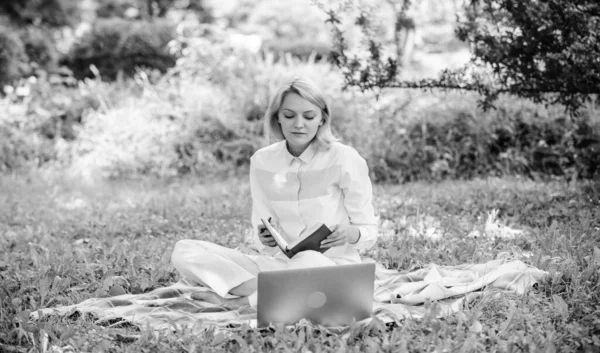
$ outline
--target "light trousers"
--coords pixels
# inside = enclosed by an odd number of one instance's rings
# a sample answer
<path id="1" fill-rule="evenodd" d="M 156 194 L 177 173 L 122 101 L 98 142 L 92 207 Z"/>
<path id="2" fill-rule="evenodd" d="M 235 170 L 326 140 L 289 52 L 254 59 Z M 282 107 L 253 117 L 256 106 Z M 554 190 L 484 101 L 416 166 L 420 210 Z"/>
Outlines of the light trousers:
<path id="1" fill-rule="evenodd" d="M 186 239 L 176 242 L 170 261 L 180 274 L 189 281 L 209 288 L 219 295 L 224 298 L 232 297 L 229 292 L 234 288 L 257 277 L 258 273 L 263 271 L 305 268 L 338 265 L 335 261 L 319 252 L 313 251 L 300 252 L 290 259 L 284 256 L 276 257 L 265 255 L 246 255 L 237 250 L 228 248 L 206 241 Z M 256 292 L 249 296 L 250 305 L 255 308 L 257 297 Z"/>

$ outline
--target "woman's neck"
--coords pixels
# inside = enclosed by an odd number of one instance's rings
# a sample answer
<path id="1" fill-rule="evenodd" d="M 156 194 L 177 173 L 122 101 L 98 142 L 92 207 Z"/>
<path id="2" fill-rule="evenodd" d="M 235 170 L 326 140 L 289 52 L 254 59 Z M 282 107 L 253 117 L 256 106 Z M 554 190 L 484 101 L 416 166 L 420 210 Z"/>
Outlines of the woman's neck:
<path id="1" fill-rule="evenodd" d="M 299 148 L 295 149 L 291 147 L 288 141 L 286 141 L 286 146 L 288 151 L 291 155 L 295 157 L 299 157 L 308 147 L 310 144 L 307 145 L 301 148 Z"/>

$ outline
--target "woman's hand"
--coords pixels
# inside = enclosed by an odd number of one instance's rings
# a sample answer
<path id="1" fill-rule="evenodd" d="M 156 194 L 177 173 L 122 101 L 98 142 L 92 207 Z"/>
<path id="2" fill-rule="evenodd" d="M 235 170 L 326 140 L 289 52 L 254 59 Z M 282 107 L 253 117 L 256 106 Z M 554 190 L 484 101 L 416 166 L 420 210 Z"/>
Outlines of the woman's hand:
<path id="1" fill-rule="evenodd" d="M 357 226 L 347 225 L 337 225 L 331 228 L 332 233 L 324 240 L 320 243 L 321 248 L 327 248 L 344 245 L 344 244 L 349 243 L 354 244 L 359 240 L 360 232 L 359 228 Z"/>
<path id="2" fill-rule="evenodd" d="M 258 226 L 259 238 L 260 242 L 264 245 L 266 246 L 273 247 L 277 246 L 277 244 L 273 237 L 265 226 L 261 224 L 261 225 Z M 269 224 L 271 220 L 271 218 L 270 217 L 269 220 Z"/>

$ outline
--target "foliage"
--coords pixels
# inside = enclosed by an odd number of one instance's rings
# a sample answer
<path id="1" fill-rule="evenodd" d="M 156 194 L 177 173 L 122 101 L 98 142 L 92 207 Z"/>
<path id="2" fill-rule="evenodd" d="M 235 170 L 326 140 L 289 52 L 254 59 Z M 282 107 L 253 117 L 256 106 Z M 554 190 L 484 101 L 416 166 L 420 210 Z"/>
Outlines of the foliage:
<path id="1" fill-rule="evenodd" d="M 331 55 L 330 44 L 326 42 L 319 43 L 309 39 L 299 40 L 282 39 L 277 39 L 266 42 L 263 47 L 263 50 L 269 51 L 274 53 L 276 59 L 289 53 L 294 58 L 315 62 L 323 60 L 328 61 L 332 60 Z"/>
<path id="2" fill-rule="evenodd" d="M 316 81 L 329 98 L 334 132 L 344 142 L 356 147 L 368 161 L 374 181 L 400 183 L 417 180 L 466 179 L 489 175 L 523 175 L 531 177 L 559 176 L 564 179 L 593 178 L 598 177 L 599 117 L 592 103 L 575 122 L 565 118 L 563 112 L 510 97 L 499 98 L 496 110 L 485 111 L 475 107 L 476 96 L 472 94 L 381 90 L 376 101 L 374 94 L 362 94 L 356 89 L 342 89 L 342 79 L 329 63 L 295 58 L 290 55 L 279 57 L 269 52 L 257 55 L 232 41 L 228 33 L 208 25 L 188 22 L 178 24 L 177 37 L 168 44 L 168 54 L 178 58 L 176 66 L 160 77 L 150 70 L 135 70 L 133 79 L 110 82 L 86 79 L 73 88 L 57 86 L 40 78 L 22 104 L 14 93 L 10 98 L 16 106 L 26 106 L 26 115 L 23 119 L 37 122 L 32 130 L 13 125 L 17 135 L 50 138 L 49 148 L 34 147 L 32 160 L 29 152 L 22 154 L 23 165 L 34 159 L 47 167 L 63 169 L 68 168 L 86 175 L 101 175 L 112 177 L 144 175 L 165 176 L 191 173 L 203 176 L 207 170 L 226 173 L 245 173 L 251 154 L 264 144 L 262 122 L 264 111 L 275 88 L 293 75 L 307 76 Z M 253 37 L 238 35 L 237 42 L 249 42 Z"/>
<path id="3" fill-rule="evenodd" d="M 323 23 L 324 17 L 322 13 L 313 7 L 304 0 L 291 0 L 284 2 L 276 0 L 263 0 L 253 4 L 254 6 L 250 8 L 245 22 L 239 26 L 245 33 L 252 32 L 257 33 L 266 40 L 278 39 L 303 40 L 311 39 L 317 41 L 323 41 L 327 40 L 326 27 Z"/>
<path id="4" fill-rule="evenodd" d="M 262 139 L 255 131 L 257 126 L 256 122 L 234 121 L 226 117 L 234 110 L 224 104 L 217 106 L 207 102 L 201 110 L 190 112 L 187 122 L 178 141 L 173 145 L 177 154 L 176 168 L 178 174 L 185 174 L 190 173 L 203 175 L 205 169 L 220 170 L 228 169 L 234 172 L 238 169 L 244 170 L 249 164 L 251 155 L 262 146 Z M 205 93 L 214 96 L 215 92 L 209 93 L 204 86 Z"/>
<path id="5" fill-rule="evenodd" d="M 22 29 L 21 39 L 24 45 L 24 48 L 29 61 L 29 65 L 32 66 L 32 71 L 35 68 L 45 69 L 47 71 L 54 70 L 58 62 L 59 55 L 58 53 L 51 35 L 41 27 L 29 26 L 23 30 Z"/>
<path id="6" fill-rule="evenodd" d="M 73 26 L 77 24 L 80 19 L 80 14 L 79 1 L 65 0 L 3 0 L 0 4 L 0 13 L 6 14 L 13 22 L 20 26 L 32 25 L 41 25 L 53 27 Z"/>
<path id="7" fill-rule="evenodd" d="M 397 58 L 385 55 L 384 49 L 373 33 L 373 18 L 368 10 L 361 10 L 355 20 L 364 35 L 366 44 L 364 57 L 351 53 L 340 26 L 345 8 L 326 9 L 333 32 L 334 48 L 337 53 L 337 63 L 345 78 L 346 85 L 356 86 L 364 90 L 386 87 L 409 88 L 439 88 L 476 91 L 483 95 L 482 105 L 486 108 L 491 107 L 501 93 L 508 93 L 537 102 L 556 103 L 563 105 L 572 113 L 576 113 L 591 95 L 600 93 L 600 74 L 597 69 L 600 53 L 596 34 L 600 31 L 600 6 L 597 1 L 587 0 L 576 4 L 563 0 L 544 2 L 518 2 L 510 0 L 477 0 L 466 3 L 465 17 L 459 21 L 457 32 L 459 39 L 470 42 L 473 58 L 471 65 L 456 71 L 445 70 L 438 79 L 426 79 L 415 81 L 404 81 L 399 79 L 400 66 Z"/>
<path id="8" fill-rule="evenodd" d="M 385 325 L 377 320 L 364 327 L 353 326 L 341 336 L 318 327 L 298 325 L 290 329 L 279 327 L 265 331 L 248 327 L 224 332 L 209 326 L 200 333 L 191 329 L 159 332 L 123 325 L 96 325 L 87 316 L 47 317 L 37 323 L 27 320 L 27 314 L 40 308 L 78 303 L 88 298 L 109 296 L 103 285 L 117 275 L 132 283 L 127 292 L 142 293 L 176 282 L 179 277 L 169 263 L 172 247 L 177 240 L 186 238 L 212 241 L 232 248 L 243 242 L 249 228 L 250 197 L 247 177 L 215 180 L 175 179 L 168 182 L 147 179 L 96 184 L 88 184 L 62 176 L 40 175 L 28 178 L 6 177 L 0 178 L 0 244 L 5 251 L 0 254 L 0 346 L 2 350 L 29 350 L 42 344 L 44 333 L 49 337 L 48 351 L 114 351 L 118 352 L 169 351 L 175 347 L 212 352 L 239 351 L 300 351 L 304 349 L 326 352 L 353 351 L 441 351 L 448 348 L 473 352 L 485 349 L 508 353 L 516 349 L 550 351 L 597 351 L 600 347 L 597 337 L 600 325 L 597 315 L 600 251 L 597 247 L 600 192 L 599 185 L 531 182 L 515 179 L 491 179 L 435 184 L 415 183 L 399 186 L 377 185 L 374 190 L 374 202 L 381 219 L 381 237 L 376 246 L 367 254 L 389 268 L 410 271 L 431 263 L 450 265 L 485 262 L 504 252 L 549 272 L 549 276 L 526 296 L 489 295 L 466 305 L 459 313 L 440 319 L 435 316 L 435 303 L 427 304 L 430 314 L 421 319 L 411 318 Z M 486 211 L 495 209 L 509 226 L 527 230 L 526 235 L 509 238 L 494 238 L 483 233 Z M 479 236 L 464 236 L 476 230 L 481 231 Z"/>
<path id="9" fill-rule="evenodd" d="M 460 39 L 472 43 L 473 55 L 492 69 L 499 86 L 486 93 L 489 98 L 501 92 L 508 92 L 539 102 L 545 102 L 548 98 L 541 93 L 553 93 L 552 102 L 561 103 L 573 111 L 580 107 L 589 95 L 600 93 L 600 71 L 598 71 L 600 51 L 597 34 L 600 30 L 600 4 L 594 0 L 581 1 L 576 4 L 569 1 L 556 0 L 545 2 L 521 2 L 506 0 L 472 1 L 466 8 L 466 16 L 457 29 L 457 34 Z M 479 88 L 480 92 L 488 88 Z"/>
<path id="10" fill-rule="evenodd" d="M 12 85 L 23 77 L 40 74 L 39 70 L 55 70 L 58 59 L 58 54 L 51 38 L 44 29 L 35 26 L 31 26 L 21 29 L 16 29 L 10 26 L 4 26 L 0 25 L 0 86 L 8 85 Z"/>
<path id="11" fill-rule="evenodd" d="M 26 60 L 26 54 L 25 49 L 21 40 L 17 35 L 13 33 L 9 27 L 0 25 L 0 87 L 11 83 L 20 77 L 24 69 L 24 63 Z"/>
<path id="12" fill-rule="evenodd" d="M 5 124 L 0 124 L 0 172 L 5 173 L 25 170 L 28 163 L 35 162 L 35 160 L 38 156 L 36 145 L 29 140 L 27 134 L 11 125 Z"/>
<path id="13" fill-rule="evenodd" d="M 60 170 L 67 168 L 84 177 L 103 178 L 133 177 L 144 175 L 167 177 L 177 174 L 187 174 L 204 175 L 234 171 L 238 167 L 247 166 L 250 156 L 260 145 L 260 138 L 253 130 L 257 123 L 231 120 L 232 109 L 227 98 L 214 87 L 177 80 L 165 85 L 152 85 L 146 72 L 140 71 L 132 81 L 123 82 L 117 91 L 112 83 L 89 80 L 80 86 L 76 102 L 63 96 L 64 105 L 59 116 L 67 118 L 71 115 L 71 108 L 75 102 L 86 103 L 78 116 L 82 117 L 81 125 L 76 126 L 76 140 L 66 143 L 67 137 L 59 138 L 55 147 L 55 159 L 46 163 L 46 167 Z M 46 105 L 46 109 L 60 109 L 59 107 Z M 177 96 L 177 92 L 186 92 L 182 96 Z M 41 110 L 39 102 L 34 109 Z M 66 125 L 66 119 L 60 128 Z"/>
<path id="14" fill-rule="evenodd" d="M 184 41 L 180 38 L 184 54 L 174 69 L 158 80 L 148 75 L 152 72 L 139 71 L 132 80 L 110 83 L 91 79 L 79 85 L 79 91 L 59 90 L 39 83 L 31 95 L 29 112 L 50 111 L 58 119 L 39 122 L 40 132 L 51 138 L 59 135 L 73 142 L 56 144 L 40 159 L 45 165 L 72 169 L 83 173 L 117 177 L 143 174 L 161 176 L 192 173 L 202 175 L 208 170 L 245 174 L 250 155 L 263 145 L 262 116 L 274 89 L 293 75 L 305 75 L 316 81 L 329 98 L 334 132 L 344 142 L 358 149 L 367 160 L 374 181 L 399 183 L 420 180 L 466 179 L 489 175 L 523 175 L 533 178 L 556 176 L 569 180 L 579 178 L 592 179 L 598 177 L 598 150 L 600 146 L 600 118 L 592 105 L 575 121 L 566 119 L 560 109 L 544 107 L 506 96 L 498 101 L 496 110 L 484 111 L 475 107 L 475 94 L 445 93 L 380 92 L 378 101 L 371 95 L 341 88 L 342 80 L 329 65 L 286 58 L 276 61 L 272 53 L 260 58 L 224 45 L 220 47 L 206 42 Z M 71 106 L 70 102 L 82 102 L 87 115 L 79 113 L 69 120 Z"/>
<path id="15" fill-rule="evenodd" d="M 127 76 L 132 76 L 138 67 L 155 69 L 163 73 L 175 65 L 175 57 L 168 51 L 168 43 L 174 38 L 173 27 L 165 20 L 155 20 L 151 22 L 141 21 L 131 21 L 115 18 L 97 20 L 91 31 L 87 32 L 74 46 L 63 63 L 70 67 L 76 78 L 92 77 L 94 74 L 89 65 L 94 65 L 102 77 L 114 80 L 120 72 Z"/>
<path id="16" fill-rule="evenodd" d="M 202 0 L 180 1 L 174 0 L 99 0 L 96 10 L 96 15 L 100 18 L 110 18 L 114 17 L 134 19 L 166 18 L 170 10 L 188 11 L 192 11 L 199 15 L 202 22 L 211 22 L 213 19 L 209 9 Z"/>
<path id="17" fill-rule="evenodd" d="M 574 121 L 565 118 L 559 109 L 548 109 L 520 100 L 506 98 L 498 101 L 496 110 L 488 112 L 473 108 L 476 99 L 473 95 L 441 94 L 429 96 L 428 105 L 395 94 L 405 101 L 405 107 L 394 113 L 395 105 L 383 108 L 375 131 L 363 130 L 372 136 L 368 158 L 375 180 L 394 182 L 467 178 L 489 175 L 505 175 L 518 174 L 534 178 L 555 175 L 568 179 L 575 178 L 597 178 L 600 173 L 600 123 L 599 116 L 591 110 L 582 111 L 580 119 Z M 419 99 L 425 99 L 425 95 L 419 95 Z M 422 117 L 416 117 L 417 111 Z"/>
<path id="18" fill-rule="evenodd" d="M 115 17 L 127 19 L 128 17 L 128 10 L 135 7 L 135 2 L 131 0 L 102 0 L 104 1 L 99 1 L 96 10 L 96 14 L 98 18 L 110 18 Z"/>

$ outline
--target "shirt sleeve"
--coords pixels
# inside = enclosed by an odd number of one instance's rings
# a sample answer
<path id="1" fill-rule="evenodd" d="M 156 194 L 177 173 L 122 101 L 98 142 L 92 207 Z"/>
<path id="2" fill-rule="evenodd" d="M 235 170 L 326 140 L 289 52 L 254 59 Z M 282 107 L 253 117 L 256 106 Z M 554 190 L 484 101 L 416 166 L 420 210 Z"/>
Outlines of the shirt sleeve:
<path id="1" fill-rule="evenodd" d="M 255 247 L 264 253 L 272 255 L 277 252 L 278 247 L 269 247 L 262 244 L 259 239 L 258 225 L 262 225 L 261 217 L 267 219 L 271 216 L 276 223 L 278 221 L 275 219 L 276 215 L 271 210 L 266 196 L 259 182 L 257 175 L 256 155 L 251 158 L 249 178 L 252 201 L 251 221 L 253 229 L 253 239 Z"/>
<path id="2" fill-rule="evenodd" d="M 368 167 L 365 160 L 353 149 L 349 149 L 346 153 L 342 163 L 340 184 L 344 197 L 344 205 L 349 216 L 350 224 L 358 227 L 360 231 L 360 238 L 357 244 L 355 245 L 357 249 L 368 249 L 374 246 L 378 237 L 378 229 L 377 220 L 372 203 L 372 184 L 369 176 Z"/>

